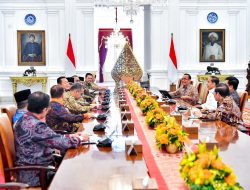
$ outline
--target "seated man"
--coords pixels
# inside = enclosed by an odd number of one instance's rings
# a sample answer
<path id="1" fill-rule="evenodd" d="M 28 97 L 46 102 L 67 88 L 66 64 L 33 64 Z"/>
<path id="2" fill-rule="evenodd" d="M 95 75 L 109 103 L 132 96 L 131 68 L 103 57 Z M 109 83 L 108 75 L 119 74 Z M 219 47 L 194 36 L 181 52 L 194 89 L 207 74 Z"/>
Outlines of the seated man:
<path id="1" fill-rule="evenodd" d="M 58 78 L 57 79 L 57 84 L 62 86 L 63 87 L 65 91 L 69 91 L 71 86 L 70 85 L 66 77 L 62 76 Z"/>
<path id="2" fill-rule="evenodd" d="M 86 73 L 85 78 L 85 82 L 84 80 L 85 87 L 89 90 L 98 90 L 98 87 L 94 86 L 93 83 L 93 75 L 90 73 Z"/>
<path id="3" fill-rule="evenodd" d="M 241 113 L 238 106 L 237 106 L 235 102 L 231 96 L 229 96 L 229 89 L 227 85 L 222 83 L 221 83 L 216 86 L 214 94 L 215 99 L 218 103 L 218 108 L 214 111 L 216 112 L 205 114 L 201 114 L 201 112 L 196 112 L 195 115 L 199 117 L 211 119 L 217 119 L 229 124 L 235 126 L 236 124 L 241 122 Z"/>
<path id="4" fill-rule="evenodd" d="M 30 89 L 25 89 L 27 90 L 23 90 L 15 93 L 14 95 L 17 105 L 17 109 L 15 114 L 12 119 L 13 123 L 13 127 L 17 121 L 23 116 L 23 114 L 27 112 L 28 98 L 28 97 L 31 93 Z"/>
<path id="5" fill-rule="evenodd" d="M 79 84 L 81 83 L 76 83 L 71 86 L 70 91 L 65 93 L 64 96 L 63 101 L 64 99 L 64 105 L 71 113 L 76 114 L 82 114 L 87 112 L 95 106 L 83 106 L 81 102 L 78 101 L 82 96 L 84 93 L 83 85 Z"/>
<path id="6" fill-rule="evenodd" d="M 197 104 L 198 100 L 198 92 L 196 88 L 191 84 L 191 76 L 188 74 L 184 74 L 182 79 L 181 82 L 181 87 L 176 90 L 177 91 L 173 92 L 168 93 L 172 96 L 176 96 L 179 97 L 185 101 L 193 105 Z"/>
<path id="7" fill-rule="evenodd" d="M 48 127 L 46 123 L 45 123 L 40 120 L 44 120 L 49 109 L 49 105 L 50 99 L 48 95 L 42 92 L 35 92 L 30 95 L 28 99 L 28 112 L 23 115 L 17 122 L 14 131 L 14 135 L 16 155 L 16 166 L 33 165 L 37 165 L 46 166 L 53 165 L 53 155 L 54 149 L 58 149 L 65 152 L 69 148 L 76 147 L 80 144 L 81 140 L 88 141 L 88 136 L 84 134 L 80 135 L 80 133 L 76 134 L 72 134 L 68 136 L 63 136 L 54 132 L 53 130 Z M 19 181 L 25 183 L 29 184 L 31 186 L 39 186 L 39 176 L 37 171 L 23 171 L 19 173 Z"/>
<path id="8" fill-rule="evenodd" d="M 210 76 L 208 79 L 207 83 L 207 87 L 209 91 L 207 98 L 205 103 L 201 105 L 202 109 L 209 110 L 216 110 L 217 108 L 217 101 L 215 100 L 214 93 L 216 85 L 220 84 L 219 83 L 219 78 L 218 78 L 215 76 Z"/>
<path id="9" fill-rule="evenodd" d="M 74 76 L 70 77 L 74 79 L 74 82 L 72 83 L 79 83 L 80 82 L 80 78 L 76 75 L 72 75 Z"/>
<path id="10" fill-rule="evenodd" d="M 79 126 L 79 122 L 83 122 L 84 117 L 87 118 L 88 114 L 81 115 L 83 114 L 81 114 L 77 115 L 69 113 L 64 106 L 63 100 L 63 96 L 64 90 L 60 85 L 56 85 L 52 86 L 50 91 L 51 97 L 51 102 L 50 104 L 51 108 L 48 113 L 46 117 L 46 122 L 48 126 L 55 130 L 64 130 L 70 132 L 78 131 L 77 130 Z"/>
<path id="11" fill-rule="evenodd" d="M 86 73 L 85 78 L 85 82 L 84 80 L 85 85 L 88 90 L 92 90 L 96 91 L 100 90 L 104 90 L 107 88 L 103 86 L 104 87 L 99 86 L 95 83 L 96 75 L 94 75 L 90 73 Z"/>
<path id="12" fill-rule="evenodd" d="M 236 90 L 237 90 L 239 82 L 239 81 L 236 77 L 230 76 L 232 77 L 227 77 L 225 83 L 226 84 L 228 85 L 230 93 L 230 96 L 232 96 L 235 102 L 238 106 L 239 108 L 240 104 L 240 98 Z"/>
<path id="13" fill-rule="evenodd" d="M 83 98 L 88 102 L 92 102 L 95 96 L 91 91 L 95 91 L 99 89 L 94 85 L 93 86 L 92 80 L 93 82 L 93 75 L 90 73 L 86 73 L 85 77 L 85 81 L 82 82 L 82 84 L 84 88 L 84 94 Z"/>

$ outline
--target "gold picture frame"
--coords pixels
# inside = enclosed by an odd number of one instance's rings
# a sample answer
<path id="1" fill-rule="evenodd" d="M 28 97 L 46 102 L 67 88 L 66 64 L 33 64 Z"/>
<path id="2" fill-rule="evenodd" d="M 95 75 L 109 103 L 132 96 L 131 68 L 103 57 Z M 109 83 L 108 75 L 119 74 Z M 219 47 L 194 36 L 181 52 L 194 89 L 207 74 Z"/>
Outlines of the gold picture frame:
<path id="1" fill-rule="evenodd" d="M 200 29 L 200 62 L 225 62 L 225 29 Z"/>
<path id="2" fill-rule="evenodd" d="M 17 37 L 18 57 L 18 66 L 45 66 L 46 64 L 45 44 L 45 31 L 43 30 L 18 30 L 17 33 Z"/>

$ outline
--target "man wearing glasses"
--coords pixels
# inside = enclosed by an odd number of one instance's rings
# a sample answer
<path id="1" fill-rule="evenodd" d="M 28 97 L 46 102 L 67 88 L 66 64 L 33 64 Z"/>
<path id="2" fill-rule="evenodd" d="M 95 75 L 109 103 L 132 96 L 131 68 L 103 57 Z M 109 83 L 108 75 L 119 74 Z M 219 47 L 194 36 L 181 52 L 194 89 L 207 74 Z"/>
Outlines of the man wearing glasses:
<path id="1" fill-rule="evenodd" d="M 183 100 L 193 105 L 197 104 L 198 100 L 198 92 L 196 88 L 191 84 L 191 78 L 190 74 L 185 73 L 182 78 L 181 81 L 181 87 L 179 88 L 174 92 L 170 92 L 170 95 L 174 97 L 179 97 Z"/>

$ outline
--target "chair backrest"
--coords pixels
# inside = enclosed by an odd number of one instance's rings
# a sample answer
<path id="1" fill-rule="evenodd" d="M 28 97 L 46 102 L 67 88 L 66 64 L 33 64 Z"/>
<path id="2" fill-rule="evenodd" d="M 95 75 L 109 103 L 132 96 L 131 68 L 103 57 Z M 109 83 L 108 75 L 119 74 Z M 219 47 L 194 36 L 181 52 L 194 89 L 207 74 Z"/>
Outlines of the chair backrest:
<path id="1" fill-rule="evenodd" d="M 244 91 L 244 92 L 239 93 L 240 99 L 240 106 L 239 107 L 242 114 L 245 107 L 245 105 L 248 99 L 248 92 Z"/>
<path id="2" fill-rule="evenodd" d="M 202 82 L 198 82 L 196 85 L 196 89 L 197 89 L 199 96 L 202 88 Z"/>
<path id="3" fill-rule="evenodd" d="M 1 115 L 0 113 L 0 147 L 1 145 L 0 149 L 2 161 L 5 162 L 4 159 L 8 159 L 7 160 L 7 163 L 2 163 L 5 165 L 4 167 L 12 168 L 14 165 L 15 156 L 14 137 L 13 131 L 8 117 L 6 113 L 2 113 Z M 5 158 L 4 157 L 5 155 Z"/>
<path id="4" fill-rule="evenodd" d="M 17 106 L 15 105 L 9 105 L 5 106 L 2 106 L 1 111 L 2 113 L 6 113 L 10 121 L 12 127 L 13 124 L 12 121 L 13 116 L 16 114 Z"/>
<path id="5" fill-rule="evenodd" d="M 203 97 L 201 102 L 202 102 L 203 105 L 206 101 L 207 99 L 207 97 L 209 93 L 208 89 L 206 88 L 203 93 Z"/>

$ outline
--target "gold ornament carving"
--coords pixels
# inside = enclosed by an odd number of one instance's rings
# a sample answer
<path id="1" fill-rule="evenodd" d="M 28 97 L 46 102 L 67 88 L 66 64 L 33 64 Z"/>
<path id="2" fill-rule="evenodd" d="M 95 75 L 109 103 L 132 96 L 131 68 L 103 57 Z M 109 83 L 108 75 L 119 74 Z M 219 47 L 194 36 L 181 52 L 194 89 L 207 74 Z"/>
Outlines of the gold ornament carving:
<path id="1" fill-rule="evenodd" d="M 117 60 L 111 72 L 111 75 L 114 80 L 115 80 L 116 84 L 117 85 L 118 85 L 122 78 L 125 77 L 129 77 L 133 80 L 138 81 L 140 80 L 143 74 L 143 72 L 134 55 L 131 48 L 128 43 L 126 43 Z"/>
<path id="2" fill-rule="evenodd" d="M 14 94 L 17 90 L 17 84 L 24 84 L 22 85 L 27 86 L 29 87 L 35 84 L 42 84 L 43 93 L 44 92 L 46 92 L 46 89 L 47 77 L 10 77 L 12 83 L 13 91 Z"/>

